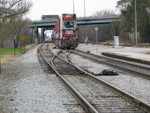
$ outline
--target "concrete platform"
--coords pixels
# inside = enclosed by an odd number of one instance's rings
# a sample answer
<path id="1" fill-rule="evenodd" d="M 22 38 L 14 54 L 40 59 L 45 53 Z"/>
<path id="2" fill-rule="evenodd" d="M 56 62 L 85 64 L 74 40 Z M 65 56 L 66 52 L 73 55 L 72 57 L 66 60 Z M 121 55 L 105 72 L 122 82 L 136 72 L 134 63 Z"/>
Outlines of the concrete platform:
<path id="1" fill-rule="evenodd" d="M 90 51 L 90 53 L 98 55 L 103 55 L 116 58 L 127 60 L 134 62 L 145 64 L 146 64 L 150 65 L 150 54 L 146 54 L 149 52 L 150 52 L 150 48 L 148 47 L 123 47 L 121 46 L 117 48 L 112 47 L 114 46 L 101 45 L 89 44 L 85 44 L 81 43 L 83 44 L 79 44 L 77 48 L 78 49 L 82 51 Z"/>
<path id="2" fill-rule="evenodd" d="M 150 56 L 149 55 L 145 55 L 136 53 L 124 52 L 103 52 L 100 54 L 110 57 L 117 58 L 130 61 L 144 64 L 150 65 Z"/>

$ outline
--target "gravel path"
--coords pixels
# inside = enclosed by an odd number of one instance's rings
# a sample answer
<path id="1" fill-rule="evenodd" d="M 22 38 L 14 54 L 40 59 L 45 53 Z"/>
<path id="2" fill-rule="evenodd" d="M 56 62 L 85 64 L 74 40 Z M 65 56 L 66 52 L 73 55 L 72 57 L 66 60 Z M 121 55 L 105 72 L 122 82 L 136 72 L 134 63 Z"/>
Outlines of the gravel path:
<path id="1" fill-rule="evenodd" d="M 66 107 L 66 105 L 73 104 L 77 104 L 76 100 L 72 97 L 72 96 L 61 83 L 57 77 L 53 74 L 49 74 L 45 72 L 42 70 L 37 57 L 37 50 L 38 46 L 37 46 L 30 50 L 25 54 L 21 56 L 19 56 L 13 59 L 7 64 L 2 67 L 2 73 L 0 76 L 0 113 L 68 113 L 70 109 Z"/>

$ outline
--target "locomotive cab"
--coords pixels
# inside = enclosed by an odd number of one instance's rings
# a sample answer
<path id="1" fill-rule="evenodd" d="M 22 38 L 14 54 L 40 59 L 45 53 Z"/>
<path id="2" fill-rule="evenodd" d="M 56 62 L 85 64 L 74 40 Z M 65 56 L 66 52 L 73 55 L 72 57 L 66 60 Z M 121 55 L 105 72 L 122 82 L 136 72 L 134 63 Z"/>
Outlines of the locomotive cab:
<path id="1" fill-rule="evenodd" d="M 76 19 L 76 15 L 74 14 L 63 14 L 61 18 L 60 16 L 60 18 L 56 24 L 54 31 L 56 39 L 55 44 L 59 47 L 63 49 L 68 49 L 72 48 L 73 49 L 77 47 L 78 43 L 77 30 Z"/>

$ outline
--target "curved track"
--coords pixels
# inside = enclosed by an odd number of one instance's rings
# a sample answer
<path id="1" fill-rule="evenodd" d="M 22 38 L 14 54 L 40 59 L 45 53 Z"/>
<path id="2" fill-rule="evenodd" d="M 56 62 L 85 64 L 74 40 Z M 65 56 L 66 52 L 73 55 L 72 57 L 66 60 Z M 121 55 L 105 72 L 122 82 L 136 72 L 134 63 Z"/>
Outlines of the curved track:
<path id="1" fill-rule="evenodd" d="M 46 55 L 44 56 L 45 55 L 41 53 L 47 63 L 53 68 L 56 73 L 66 85 L 74 96 L 78 98 L 79 101 L 84 108 L 87 112 L 98 113 L 98 112 L 105 113 L 118 113 L 122 112 L 129 113 L 146 113 L 146 111 L 150 110 L 150 109 L 149 105 L 148 105 L 123 91 L 103 81 L 96 78 L 92 75 L 69 62 L 68 62 L 66 58 L 70 55 L 68 53 L 66 56 L 66 52 L 62 51 L 61 53 L 57 52 L 61 55 L 54 55 L 54 57 L 50 60 L 51 61 L 47 60 Z"/>

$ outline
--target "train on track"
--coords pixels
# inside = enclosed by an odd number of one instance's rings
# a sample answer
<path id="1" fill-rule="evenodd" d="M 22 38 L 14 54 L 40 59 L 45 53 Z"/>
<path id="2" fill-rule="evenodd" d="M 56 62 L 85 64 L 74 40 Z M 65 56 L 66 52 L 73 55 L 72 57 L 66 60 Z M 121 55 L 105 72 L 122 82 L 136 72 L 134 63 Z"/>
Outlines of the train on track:
<path id="1" fill-rule="evenodd" d="M 58 21 L 57 21 L 55 26 L 53 30 L 52 37 L 52 39 L 55 45 L 62 49 L 75 49 L 78 45 L 78 38 L 77 29 L 76 18 L 76 14 L 61 14 L 63 15 L 59 17 Z"/>

